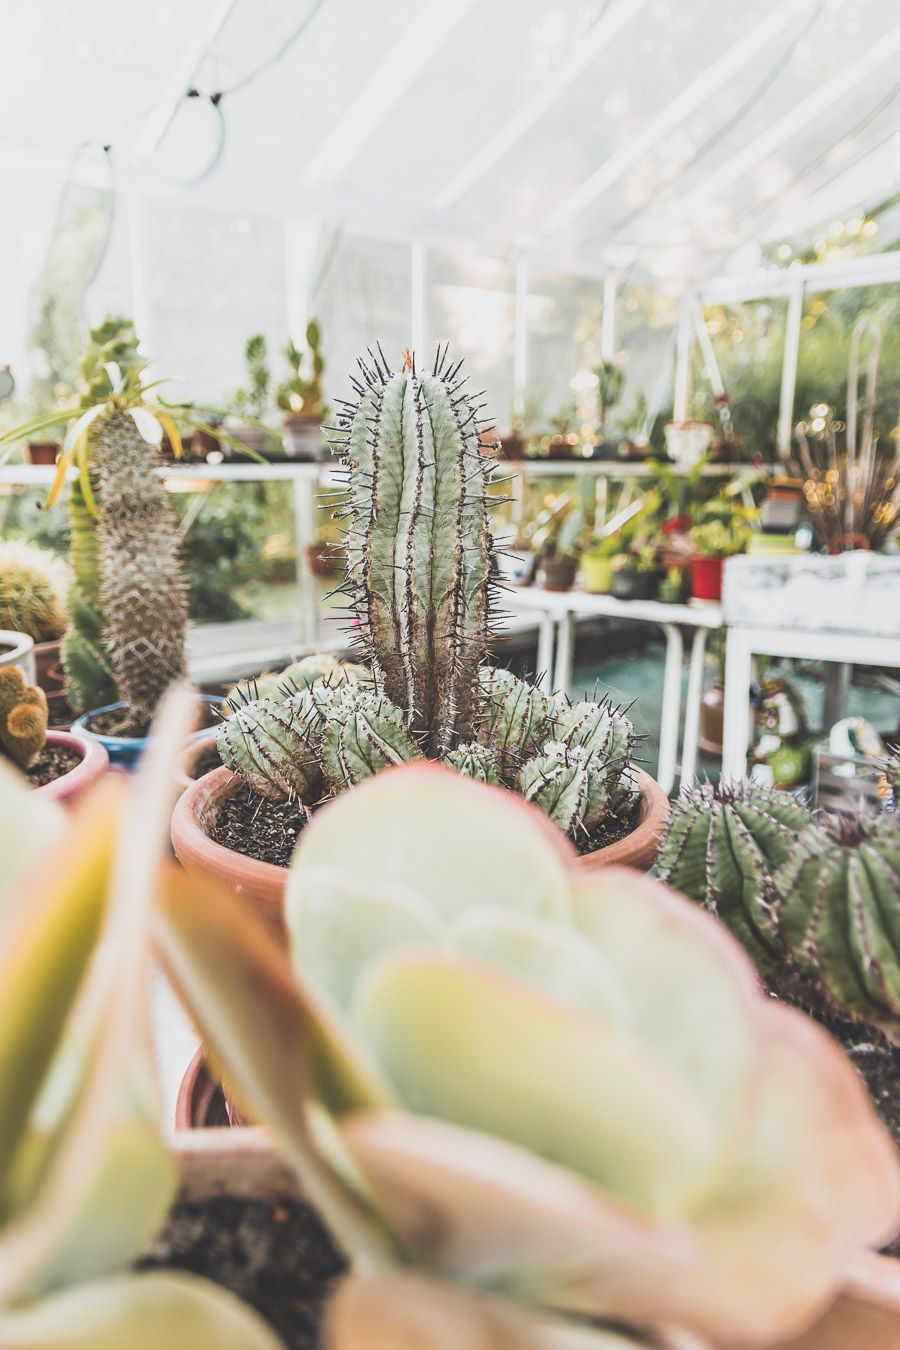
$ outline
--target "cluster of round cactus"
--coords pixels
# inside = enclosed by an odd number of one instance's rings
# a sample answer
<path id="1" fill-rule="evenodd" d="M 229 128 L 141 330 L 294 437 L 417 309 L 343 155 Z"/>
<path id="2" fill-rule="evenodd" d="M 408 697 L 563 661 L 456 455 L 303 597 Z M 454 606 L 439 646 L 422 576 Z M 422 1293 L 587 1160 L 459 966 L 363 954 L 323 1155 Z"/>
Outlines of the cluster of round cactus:
<path id="1" fill-rule="evenodd" d="M 659 857 L 659 875 L 671 885 L 718 914 L 751 953 L 764 976 L 783 977 L 785 969 L 795 972 L 803 989 L 835 1009 L 881 1028 L 893 1041 L 900 1041 L 900 817 L 894 812 L 852 817 L 815 815 L 787 793 L 749 783 L 717 786 L 703 785 L 684 794 L 674 808 Z"/>
<path id="2" fill-rule="evenodd" d="M 395 764 L 425 757 L 421 742 L 408 727 L 402 710 L 378 687 L 377 678 L 360 667 L 318 654 L 292 666 L 276 681 L 264 681 L 262 698 L 258 688 L 233 690 L 230 714 L 216 734 L 221 759 L 259 794 L 271 800 L 297 799 L 308 807 Z M 506 670 L 486 667 L 481 673 L 474 739 L 460 743 L 443 758 L 444 765 L 479 781 L 507 786 L 535 803 L 568 834 L 582 837 L 635 804 L 636 790 L 627 768 L 635 734 L 628 716 L 610 704 L 551 697 Z"/>
<path id="3" fill-rule="evenodd" d="M 28 768 L 39 755 L 45 744 L 48 721 L 48 708 L 45 694 L 39 687 L 28 685 L 21 669 L 17 666 L 8 665 L 0 668 L 0 752 L 21 768 Z"/>

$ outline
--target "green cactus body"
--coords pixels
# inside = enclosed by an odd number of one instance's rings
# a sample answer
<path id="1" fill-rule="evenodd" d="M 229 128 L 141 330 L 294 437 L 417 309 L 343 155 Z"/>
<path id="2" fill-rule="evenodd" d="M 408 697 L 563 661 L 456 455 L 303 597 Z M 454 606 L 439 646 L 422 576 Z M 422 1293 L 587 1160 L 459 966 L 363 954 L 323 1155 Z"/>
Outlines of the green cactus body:
<path id="1" fill-rule="evenodd" d="M 780 944 L 770 902 L 769 877 L 794 849 L 798 833 L 810 823 L 810 813 L 790 794 L 745 782 L 730 785 L 701 785 L 683 794 L 673 807 L 656 866 L 661 879 L 719 915 L 764 970 Z"/>
<path id="2" fill-rule="evenodd" d="M 421 752 L 405 727 L 403 713 L 383 695 L 350 686 L 341 691 L 326 711 L 322 745 L 322 762 L 325 774 L 332 791 L 337 792 L 358 783 L 395 764 L 421 757 Z"/>
<path id="3" fill-rule="evenodd" d="M 448 754 L 444 761 L 446 765 L 463 775 L 485 783 L 496 785 L 500 783 L 500 772 L 496 756 L 491 748 L 472 741 L 459 746 Z"/>
<path id="4" fill-rule="evenodd" d="M 585 700 L 572 703 L 558 696 L 553 701 L 552 715 L 555 739 L 567 745 L 584 747 L 592 753 L 624 768 L 630 759 L 634 743 L 633 725 L 627 715 L 613 707 L 609 701 L 595 702 Z"/>
<path id="5" fill-rule="evenodd" d="M 27 684 L 21 668 L 9 665 L 0 668 L 0 748 L 6 756 L 21 768 L 28 768 L 39 755 L 45 744 L 48 719 L 48 710 L 46 697 L 42 689 Z"/>
<path id="6" fill-rule="evenodd" d="M 482 741 L 494 749 L 504 766 L 514 763 L 529 751 L 540 745 L 546 731 L 551 702 L 540 689 L 519 679 L 509 671 L 501 668 L 485 667 L 480 672 L 482 699 Z"/>
<path id="7" fill-rule="evenodd" d="M 263 699 L 234 707 L 231 715 L 224 720 L 217 731 L 217 746 L 224 765 L 241 775 L 251 788 L 269 800 L 280 801 L 296 798 L 306 803 L 314 802 L 321 794 L 323 781 L 318 748 L 321 737 L 318 711 L 312 707 Z"/>
<path id="8" fill-rule="evenodd" d="M 99 525 L 102 565 L 101 604 L 104 617 L 104 641 L 123 696 L 136 723 L 148 722 L 168 684 L 184 673 L 184 651 L 187 621 L 187 596 L 180 563 L 177 521 L 160 478 L 155 473 L 157 458 L 154 448 L 142 439 L 131 416 L 122 411 L 95 421 L 92 459 L 100 486 Z"/>
<path id="9" fill-rule="evenodd" d="M 488 611 L 492 545 L 484 486 L 486 467 L 475 422 L 477 408 L 462 389 L 458 364 L 446 370 L 439 356 L 432 375 L 417 375 L 412 360 L 396 375 L 376 361 L 373 370 L 363 364 L 358 404 L 349 408 L 331 448 L 341 452 L 349 472 L 347 551 L 349 588 L 371 662 L 389 699 L 403 710 L 407 727 L 431 757 L 439 757 L 475 735 L 479 702 L 478 671 L 489 637 Z"/>
<path id="10" fill-rule="evenodd" d="M 66 677 L 66 694 L 71 707 L 79 712 L 97 708 L 118 701 L 120 694 L 108 655 L 103 648 L 103 620 L 100 604 L 100 552 L 96 519 L 91 514 L 85 501 L 80 482 L 76 479 L 71 485 L 69 498 L 70 550 L 73 578 L 68 597 L 71 624 L 64 637 L 61 651 Z"/>
<path id="11" fill-rule="evenodd" d="M 63 604 L 64 572 L 56 558 L 19 539 L 0 543 L 0 628 L 26 633 L 37 643 L 51 642 L 61 637 L 67 623 L 67 615 Z"/>
<path id="12" fill-rule="evenodd" d="M 519 785 L 525 799 L 534 803 L 567 834 L 573 834 L 583 824 L 588 804 L 589 786 L 588 763 L 589 757 L 579 746 L 572 750 L 558 742 L 550 742 L 542 754 L 526 761 L 519 774 Z"/>
<path id="13" fill-rule="evenodd" d="M 838 1007 L 863 1020 L 881 1025 L 900 1042 L 900 821 L 894 813 L 847 821 L 828 817 L 809 823 L 773 877 L 775 915 L 795 962 L 804 973 L 820 982 Z"/>

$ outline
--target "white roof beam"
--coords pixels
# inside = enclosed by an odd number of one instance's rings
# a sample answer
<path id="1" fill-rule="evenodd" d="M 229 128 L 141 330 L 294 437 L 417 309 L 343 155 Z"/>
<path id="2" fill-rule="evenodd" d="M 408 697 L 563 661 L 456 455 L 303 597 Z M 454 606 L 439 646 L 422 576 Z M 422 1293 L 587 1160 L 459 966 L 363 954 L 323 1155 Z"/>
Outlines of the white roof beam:
<path id="1" fill-rule="evenodd" d="M 453 29 L 471 7 L 475 0 L 426 0 L 407 24 L 402 36 L 386 54 L 345 112 L 321 143 L 301 174 L 303 186 L 321 188 L 335 183 L 400 101 Z"/>
<path id="2" fill-rule="evenodd" d="M 789 0 L 779 5 L 749 32 L 743 35 L 717 60 L 699 74 L 636 135 L 592 173 L 546 220 L 545 229 L 554 232 L 563 227 L 584 210 L 677 127 L 734 77 L 805 11 L 809 9 L 812 0 Z"/>
<path id="3" fill-rule="evenodd" d="M 515 110 L 511 116 L 461 169 L 432 202 L 433 210 L 444 210 L 458 200 L 478 182 L 511 150 L 575 80 L 647 4 L 650 0 L 615 0 L 586 35 L 551 73 L 539 89 Z"/>
<path id="4" fill-rule="evenodd" d="M 900 24 L 879 39 L 861 55 L 812 92 L 724 163 L 690 192 L 675 203 L 673 211 L 666 215 L 669 224 L 689 218 L 702 206 L 741 179 L 768 156 L 776 151 L 818 118 L 829 111 L 857 86 L 900 52 Z"/>

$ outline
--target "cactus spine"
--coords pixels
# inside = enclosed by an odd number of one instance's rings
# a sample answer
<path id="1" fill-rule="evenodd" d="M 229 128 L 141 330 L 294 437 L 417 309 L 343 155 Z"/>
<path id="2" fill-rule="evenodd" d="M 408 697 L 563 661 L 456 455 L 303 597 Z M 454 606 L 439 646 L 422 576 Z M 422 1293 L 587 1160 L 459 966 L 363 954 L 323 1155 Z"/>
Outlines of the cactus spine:
<path id="1" fill-rule="evenodd" d="M 102 568 L 101 602 L 105 620 L 104 639 L 119 686 L 136 723 L 147 723 L 169 683 L 183 673 L 188 599 L 180 565 L 176 518 L 160 478 L 154 472 L 158 459 L 155 449 L 142 438 L 130 414 L 118 410 L 110 416 L 97 418 L 93 460 L 100 488 L 100 533 Z"/>
<path id="2" fill-rule="evenodd" d="M 28 768 L 39 755 L 45 744 L 48 719 L 47 699 L 42 689 L 27 685 L 20 667 L 10 665 L 0 668 L 0 748 L 6 756 L 21 768 Z"/>
<path id="3" fill-rule="evenodd" d="M 636 794 L 626 771 L 635 735 L 627 715 L 609 705 L 549 698 L 538 688 L 485 663 L 490 631 L 491 541 L 485 483 L 490 463 L 481 452 L 479 408 L 463 388 L 459 367 L 439 348 L 431 374 L 419 375 L 409 353 L 399 374 L 389 371 L 379 348 L 354 385 L 358 401 L 345 404 L 332 440 L 347 470 L 347 491 L 341 514 L 346 521 L 347 591 L 361 630 L 368 671 L 317 658 L 266 684 L 264 700 L 233 699 L 235 714 L 218 730 L 219 755 L 257 791 L 271 798 L 296 797 L 313 807 L 328 789 L 335 793 L 390 765 L 425 755 L 464 775 L 524 792 L 575 838 L 584 840 L 609 818 L 630 808 Z"/>
<path id="4" fill-rule="evenodd" d="M 488 611 L 492 549 L 484 482 L 488 462 L 481 453 L 475 401 L 464 390 L 459 363 L 448 365 L 446 351 L 435 360 L 432 374 L 419 375 L 410 356 L 399 374 L 392 374 L 382 358 L 360 363 L 361 381 L 355 382 L 359 403 L 346 406 L 331 448 L 341 451 L 349 476 L 346 512 L 348 585 L 355 613 L 362 626 L 367 658 L 381 674 L 384 693 L 403 711 L 408 730 L 419 739 L 426 754 L 437 758 L 475 735 L 479 702 L 479 667 L 487 649 L 489 634 Z"/>

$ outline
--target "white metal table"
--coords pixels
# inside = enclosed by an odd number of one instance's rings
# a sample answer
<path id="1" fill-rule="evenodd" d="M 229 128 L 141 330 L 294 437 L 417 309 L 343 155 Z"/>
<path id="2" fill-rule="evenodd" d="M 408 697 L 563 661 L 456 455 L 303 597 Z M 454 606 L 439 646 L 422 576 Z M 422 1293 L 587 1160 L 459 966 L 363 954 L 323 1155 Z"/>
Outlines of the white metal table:
<path id="1" fill-rule="evenodd" d="M 580 591 L 554 592 L 540 587 L 510 588 L 506 602 L 513 610 L 536 613 L 539 625 L 538 670 L 553 673 L 552 688 L 570 693 L 575 630 L 578 617 L 618 617 L 653 623 L 661 628 L 666 639 L 666 650 L 657 778 L 666 793 L 672 792 L 676 775 L 681 703 L 681 682 L 684 650 L 680 626 L 693 628 L 682 747 L 680 780 L 682 787 L 692 784 L 695 776 L 707 632 L 723 628 L 722 608 L 715 604 L 689 605 L 647 600 L 623 601 L 609 595 L 595 595 Z"/>
<path id="2" fill-rule="evenodd" d="M 846 667 L 846 663 L 900 668 L 900 639 L 896 635 L 882 636 L 845 631 L 761 626 L 736 624 L 727 629 L 722 780 L 733 781 L 746 776 L 748 751 L 751 729 L 750 687 L 752 682 L 754 657 L 760 655 L 817 660 L 836 663 Z"/>

